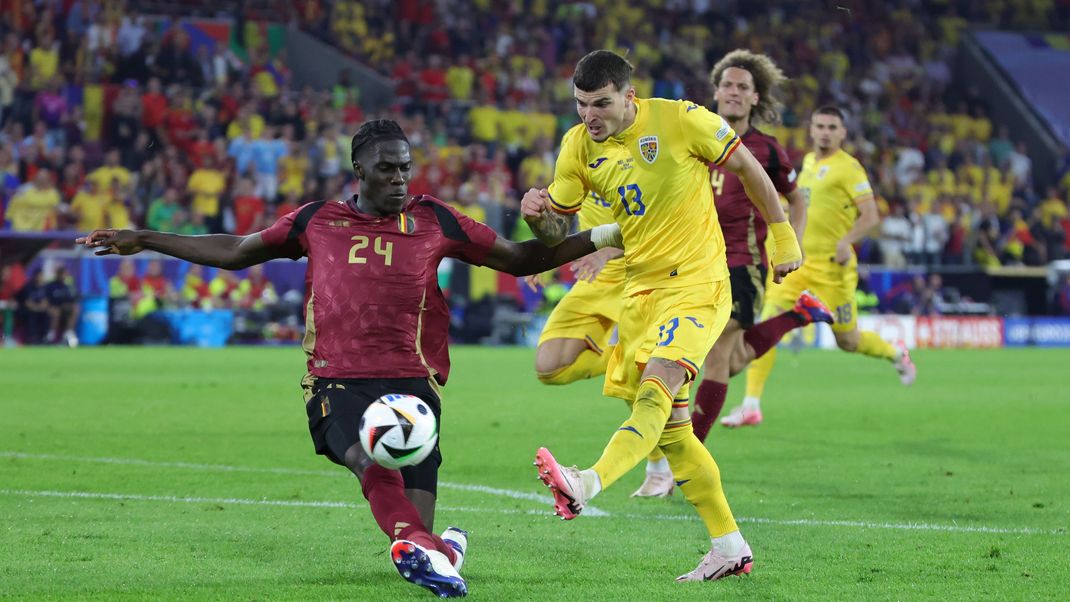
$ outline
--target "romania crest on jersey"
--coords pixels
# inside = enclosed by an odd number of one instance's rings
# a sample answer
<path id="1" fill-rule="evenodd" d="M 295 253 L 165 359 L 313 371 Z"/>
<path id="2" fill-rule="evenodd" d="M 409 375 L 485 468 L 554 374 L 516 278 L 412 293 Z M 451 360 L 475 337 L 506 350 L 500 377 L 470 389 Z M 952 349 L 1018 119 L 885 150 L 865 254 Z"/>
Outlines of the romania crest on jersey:
<path id="1" fill-rule="evenodd" d="M 641 156 L 649 163 L 653 163 L 657 158 L 659 149 L 658 136 L 644 136 L 639 139 L 638 143 Z"/>

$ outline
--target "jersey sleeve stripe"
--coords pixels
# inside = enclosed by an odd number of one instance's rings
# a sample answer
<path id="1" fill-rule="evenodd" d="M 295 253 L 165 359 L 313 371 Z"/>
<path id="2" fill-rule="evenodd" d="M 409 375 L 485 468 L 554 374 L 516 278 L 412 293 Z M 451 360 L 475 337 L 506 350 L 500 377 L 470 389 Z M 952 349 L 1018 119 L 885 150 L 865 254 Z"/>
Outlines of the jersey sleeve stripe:
<path id="1" fill-rule="evenodd" d="M 470 242 L 470 238 L 465 232 L 456 218 L 447 207 L 436 202 L 428 201 L 432 208 L 444 236 L 448 239 L 465 243 Z"/>
<path id="2" fill-rule="evenodd" d="M 556 213 L 571 214 L 578 213 L 582 205 L 582 201 L 574 206 L 567 206 L 557 202 L 551 195 L 550 197 L 551 207 Z"/>
<path id="3" fill-rule="evenodd" d="M 299 210 L 287 235 L 287 240 L 297 239 L 306 229 L 313 216 L 319 209 L 323 207 L 326 201 L 321 200 L 309 204 Z"/>
<path id="4" fill-rule="evenodd" d="M 713 164 L 720 166 L 734 153 L 741 143 L 740 138 L 736 135 L 726 146 L 720 157 Z"/>

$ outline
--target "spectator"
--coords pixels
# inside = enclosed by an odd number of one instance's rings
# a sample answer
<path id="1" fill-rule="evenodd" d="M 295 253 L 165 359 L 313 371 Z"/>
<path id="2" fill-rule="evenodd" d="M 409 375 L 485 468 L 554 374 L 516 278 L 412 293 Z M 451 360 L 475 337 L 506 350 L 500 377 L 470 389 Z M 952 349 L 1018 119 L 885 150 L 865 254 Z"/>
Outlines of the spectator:
<path id="1" fill-rule="evenodd" d="M 260 311 L 271 305 L 277 303 L 279 299 L 272 282 L 265 277 L 262 264 L 258 264 L 249 268 L 247 275 L 239 282 L 234 295 L 240 308 Z"/>
<path id="2" fill-rule="evenodd" d="M 1014 177 L 1014 181 L 1020 183 L 1027 184 L 1032 181 L 1032 162 L 1027 153 L 1027 148 L 1024 142 L 1020 141 L 1015 145 L 1014 149 L 1009 155 L 1009 163 L 1011 172 Z"/>
<path id="3" fill-rule="evenodd" d="M 310 163 L 306 154 L 302 152 L 299 144 L 291 140 L 287 144 L 287 153 L 281 158 L 279 167 L 281 171 L 280 176 L 281 180 L 278 192 L 284 195 L 291 193 L 303 193 L 305 189 L 305 176 L 309 169 Z"/>
<path id="4" fill-rule="evenodd" d="M 203 268 L 200 264 L 189 264 L 189 268 L 183 280 L 181 295 L 184 302 L 195 307 L 210 308 L 210 300 L 211 296 L 208 284 L 204 279 Z"/>
<path id="5" fill-rule="evenodd" d="M 59 45 L 55 40 L 51 29 L 45 29 L 40 37 L 39 43 L 31 50 L 29 58 L 29 88 L 36 92 L 44 89 L 47 84 L 57 75 L 59 68 Z"/>
<path id="6" fill-rule="evenodd" d="M 19 76 L 14 63 L 19 60 L 18 40 L 16 34 L 8 34 L 5 39 L 5 46 L 0 56 L 0 127 L 4 126 L 13 110 L 16 89 L 19 83 Z"/>
<path id="7" fill-rule="evenodd" d="M 47 169 L 39 169 L 35 174 L 33 184 L 22 188 L 17 192 L 7 208 L 6 217 L 14 231 L 39 232 L 55 229 L 57 222 L 57 211 L 61 202 L 59 192 L 52 183 L 51 174 Z"/>
<path id="8" fill-rule="evenodd" d="M 111 200 L 108 195 L 101 191 L 96 180 L 86 180 L 82 188 L 75 194 L 70 206 L 72 215 L 75 219 L 75 229 L 80 232 L 89 232 L 93 230 L 108 227 L 107 210 Z"/>
<path id="9" fill-rule="evenodd" d="M 175 188 L 168 188 L 153 201 L 149 207 L 146 219 L 146 228 L 154 230 L 168 232 L 177 232 L 179 225 L 177 219 L 181 209 L 178 203 L 179 193 Z"/>
<path id="10" fill-rule="evenodd" d="M 162 127 L 168 108 L 168 102 L 167 98 L 163 93 L 159 77 L 153 77 L 149 79 L 146 91 L 141 97 L 142 107 L 142 124 L 144 128 L 155 131 L 158 128 Z"/>
<path id="11" fill-rule="evenodd" d="M 879 245 L 883 263 L 891 267 L 904 267 L 906 263 L 906 246 L 913 243 L 913 226 L 907 217 L 905 208 L 900 202 L 892 203 L 892 214 L 884 218 L 881 223 L 881 236 Z"/>
<path id="12" fill-rule="evenodd" d="M 101 190 L 110 190 L 113 181 L 117 179 L 121 185 L 126 185 L 130 183 L 131 179 L 131 174 L 129 170 L 121 165 L 120 158 L 121 160 L 119 149 L 112 149 L 105 154 L 105 164 L 92 171 L 87 177 L 88 178 L 95 181 Z"/>
<path id="13" fill-rule="evenodd" d="M 949 223 L 940 212 L 940 208 L 934 203 L 930 205 L 928 211 L 920 216 L 920 224 L 924 243 L 922 247 L 924 254 L 923 265 L 933 266 L 940 265 L 945 247 L 949 237 Z"/>
<path id="14" fill-rule="evenodd" d="M 226 187 L 226 180 L 222 172 L 216 169 L 214 156 L 209 155 L 203 158 L 203 167 L 195 170 L 189 177 L 186 187 L 187 193 L 192 196 L 191 210 L 193 214 L 203 216 L 205 222 L 211 231 L 221 231 L 221 217 L 220 198 Z"/>
<path id="15" fill-rule="evenodd" d="M 131 227 L 133 223 L 131 212 L 131 207 L 130 190 L 128 185 L 122 183 L 121 179 L 117 177 L 112 180 L 107 193 L 108 203 L 106 209 L 106 216 L 108 227 L 118 229 L 126 229 Z"/>
<path id="16" fill-rule="evenodd" d="M 68 272 L 66 266 L 60 264 L 56 269 L 52 280 L 45 285 L 45 294 L 47 299 L 50 318 L 50 328 L 47 342 L 56 343 L 62 340 L 68 347 L 77 347 L 79 343 L 75 330 L 80 313 L 79 296 L 73 279 Z"/>
<path id="17" fill-rule="evenodd" d="M 17 298 L 18 308 L 16 314 L 16 323 L 22 324 L 22 339 L 25 344 L 35 345 L 44 343 L 47 335 L 51 319 L 44 275 L 39 268 L 33 272 L 29 281 L 18 294 Z"/>
<path id="18" fill-rule="evenodd" d="M 181 234 L 192 235 L 203 235 L 209 233 L 209 228 L 204 215 L 198 212 L 188 213 L 183 211 L 176 215 L 176 219 L 179 223 L 177 232 Z"/>
<path id="19" fill-rule="evenodd" d="M 154 300 L 157 308 L 173 306 L 177 300 L 177 295 L 171 282 L 163 273 L 163 266 L 160 261 L 154 259 L 148 263 L 145 274 L 142 280 L 142 287 L 143 295 L 147 297 L 151 296 Z"/>
<path id="20" fill-rule="evenodd" d="M 263 137 L 254 138 L 251 144 L 253 161 L 256 172 L 256 195 L 271 202 L 278 196 L 279 162 L 287 153 L 287 147 L 284 141 L 274 138 L 274 129 L 269 126 L 264 128 Z"/>
<path id="21" fill-rule="evenodd" d="M 265 216 L 265 204 L 263 199 L 256 195 L 255 186 L 252 180 L 248 178 L 240 178 L 238 182 L 238 190 L 233 202 L 233 215 L 234 225 L 233 232 L 238 235 L 246 235 L 260 230 L 270 225 Z"/>

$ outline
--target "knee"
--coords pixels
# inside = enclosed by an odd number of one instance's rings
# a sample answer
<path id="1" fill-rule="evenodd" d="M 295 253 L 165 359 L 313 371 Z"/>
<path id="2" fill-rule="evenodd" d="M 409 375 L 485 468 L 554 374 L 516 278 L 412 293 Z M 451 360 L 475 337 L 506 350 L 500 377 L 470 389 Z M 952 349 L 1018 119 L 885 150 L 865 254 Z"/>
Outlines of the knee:
<path id="1" fill-rule="evenodd" d="M 858 348 L 858 336 L 853 336 L 849 335 L 836 336 L 836 342 L 838 347 L 842 350 L 848 352 L 855 352 Z"/>
<path id="2" fill-rule="evenodd" d="M 358 443 L 349 447 L 344 454 L 342 461 L 347 468 L 363 482 L 369 474 L 370 469 L 374 467 L 381 468 L 370 459 L 364 451 L 360 443 Z M 381 469 L 385 472 L 392 472 L 385 469 Z"/>
<path id="3" fill-rule="evenodd" d="M 561 370 L 569 365 L 572 361 L 566 361 L 561 354 L 545 345 L 541 345 L 536 349 L 535 366 L 535 370 L 540 381 L 546 384 L 565 384 L 558 381 L 555 378 Z"/>
<path id="4" fill-rule="evenodd" d="M 729 359 L 729 373 L 730 377 L 737 375 L 745 369 L 749 362 L 749 358 L 746 357 L 746 353 L 744 350 L 736 349 L 731 355 Z"/>

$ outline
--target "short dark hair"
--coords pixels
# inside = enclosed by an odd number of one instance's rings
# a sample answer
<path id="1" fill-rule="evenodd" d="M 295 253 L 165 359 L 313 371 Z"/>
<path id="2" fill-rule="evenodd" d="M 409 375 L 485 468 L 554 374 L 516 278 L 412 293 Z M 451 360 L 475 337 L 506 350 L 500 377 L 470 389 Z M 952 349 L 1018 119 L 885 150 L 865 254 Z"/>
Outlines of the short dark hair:
<path id="1" fill-rule="evenodd" d="M 629 87 L 633 67 L 625 58 L 609 50 L 596 50 L 586 55 L 577 63 L 573 78 L 574 85 L 581 90 L 587 92 L 593 92 L 612 82 L 619 92 Z"/>
<path id="2" fill-rule="evenodd" d="M 843 110 L 834 105 L 824 105 L 814 110 L 813 115 L 829 115 L 838 117 L 842 123 L 846 125 L 846 116 Z"/>
<path id="3" fill-rule="evenodd" d="M 362 124 L 352 139 L 351 146 L 351 162 L 356 162 L 356 156 L 360 149 L 370 143 L 391 140 L 400 140 L 408 144 L 408 139 L 401 127 L 396 121 L 384 119 L 368 121 Z"/>

